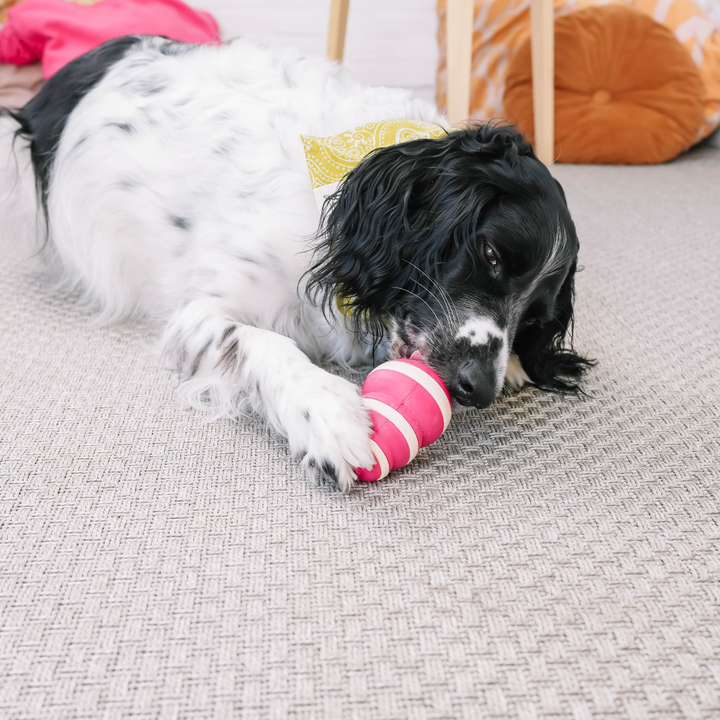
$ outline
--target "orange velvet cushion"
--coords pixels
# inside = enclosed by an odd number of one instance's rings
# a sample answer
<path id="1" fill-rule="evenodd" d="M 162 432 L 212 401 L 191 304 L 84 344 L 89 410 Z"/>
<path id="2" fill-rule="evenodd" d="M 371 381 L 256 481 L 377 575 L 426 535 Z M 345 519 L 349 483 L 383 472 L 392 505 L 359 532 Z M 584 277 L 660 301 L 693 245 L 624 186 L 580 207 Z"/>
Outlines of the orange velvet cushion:
<path id="1" fill-rule="evenodd" d="M 555 23 L 555 150 L 558 161 L 573 163 L 641 164 L 662 162 L 672 158 L 692 144 L 703 124 L 704 110 L 704 90 L 698 69 L 687 51 L 670 30 L 645 15 L 621 6 L 595 6 L 557 19 Z M 504 97 L 505 113 L 529 138 L 533 139 L 533 115 L 530 41 L 518 50 L 509 67 Z"/>

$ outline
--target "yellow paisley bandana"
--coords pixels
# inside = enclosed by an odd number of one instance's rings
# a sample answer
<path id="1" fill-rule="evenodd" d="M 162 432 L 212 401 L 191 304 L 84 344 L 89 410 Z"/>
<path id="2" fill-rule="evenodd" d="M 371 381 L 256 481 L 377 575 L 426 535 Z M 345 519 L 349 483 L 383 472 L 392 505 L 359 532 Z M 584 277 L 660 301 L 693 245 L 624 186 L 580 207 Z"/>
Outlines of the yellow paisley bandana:
<path id="1" fill-rule="evenodd" d="M 306 159 L 317 204 L 320 210 L 326 198 L 336 190 L 340 181 L 372 150 L 418 139 L 438 139 L 444 137 L 448 131 L 436 124 L 404 119 L 398 119 L 366 124 L 335 136 L 325 137 L 301 136 L 304 146 Z"/>

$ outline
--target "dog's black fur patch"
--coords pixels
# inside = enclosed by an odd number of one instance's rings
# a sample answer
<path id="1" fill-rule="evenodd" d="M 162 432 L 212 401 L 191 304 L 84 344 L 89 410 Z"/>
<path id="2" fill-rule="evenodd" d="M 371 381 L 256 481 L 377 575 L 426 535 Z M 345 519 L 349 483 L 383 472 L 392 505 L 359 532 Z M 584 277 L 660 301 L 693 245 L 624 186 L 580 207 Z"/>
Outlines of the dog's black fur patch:
<path id="1" fill-rule="evenodd" d="M 111 40 L 72 61 L 59 70 L 43 87 L 40 92 L 18 111 L 4 111 L 16 120 L 20 127 L 16 134 L 30 141 L 31 157 L 43 210 L 47 219 L 47 199 L 50 169 L 63 131 L 70 115 L 78 104 L 102 79 L 111 67 L 127 53 L 129 49 L 140 41 L 140 36 L 126 36 Z"/>

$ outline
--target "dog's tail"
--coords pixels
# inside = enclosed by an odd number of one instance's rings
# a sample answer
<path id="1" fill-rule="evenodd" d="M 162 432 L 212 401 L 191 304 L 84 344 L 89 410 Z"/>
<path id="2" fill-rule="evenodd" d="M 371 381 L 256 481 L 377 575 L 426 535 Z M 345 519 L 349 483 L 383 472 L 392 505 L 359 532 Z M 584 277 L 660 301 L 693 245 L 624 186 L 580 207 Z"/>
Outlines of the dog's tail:
<path id="1" fill-rule="evenodd" d="M 6 109 L 0 109 L 0 236 L 27 251 L 28 256 L 42 253 L 48 244 L 48 236 L 46 220 L 40 204 L 38 187 L 30 150 L 32 135 L 31 129 L 23 119 L 22 115 Z"/>

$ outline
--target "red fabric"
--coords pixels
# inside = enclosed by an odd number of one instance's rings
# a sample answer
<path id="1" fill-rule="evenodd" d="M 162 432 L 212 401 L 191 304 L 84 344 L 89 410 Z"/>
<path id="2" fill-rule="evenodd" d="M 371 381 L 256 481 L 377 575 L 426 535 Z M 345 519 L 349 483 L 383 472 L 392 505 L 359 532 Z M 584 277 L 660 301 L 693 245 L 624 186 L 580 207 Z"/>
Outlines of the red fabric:
<path id="1" fill-rule="evenodd" d="M 86 6 L 63 0 L 27 0 L 9 8 L 7 22 L 0 32 L 0 63 L 22 65 L 41 60 L 44 78 L 48 78 L 70 61 L 110 39 L 132 34 L 163 35 L 177 41 L 196 43 L 219 42 L 218 26 L 211 14 L 193 10 L 178 0 L 102 0 L 94 5 Z"/>

